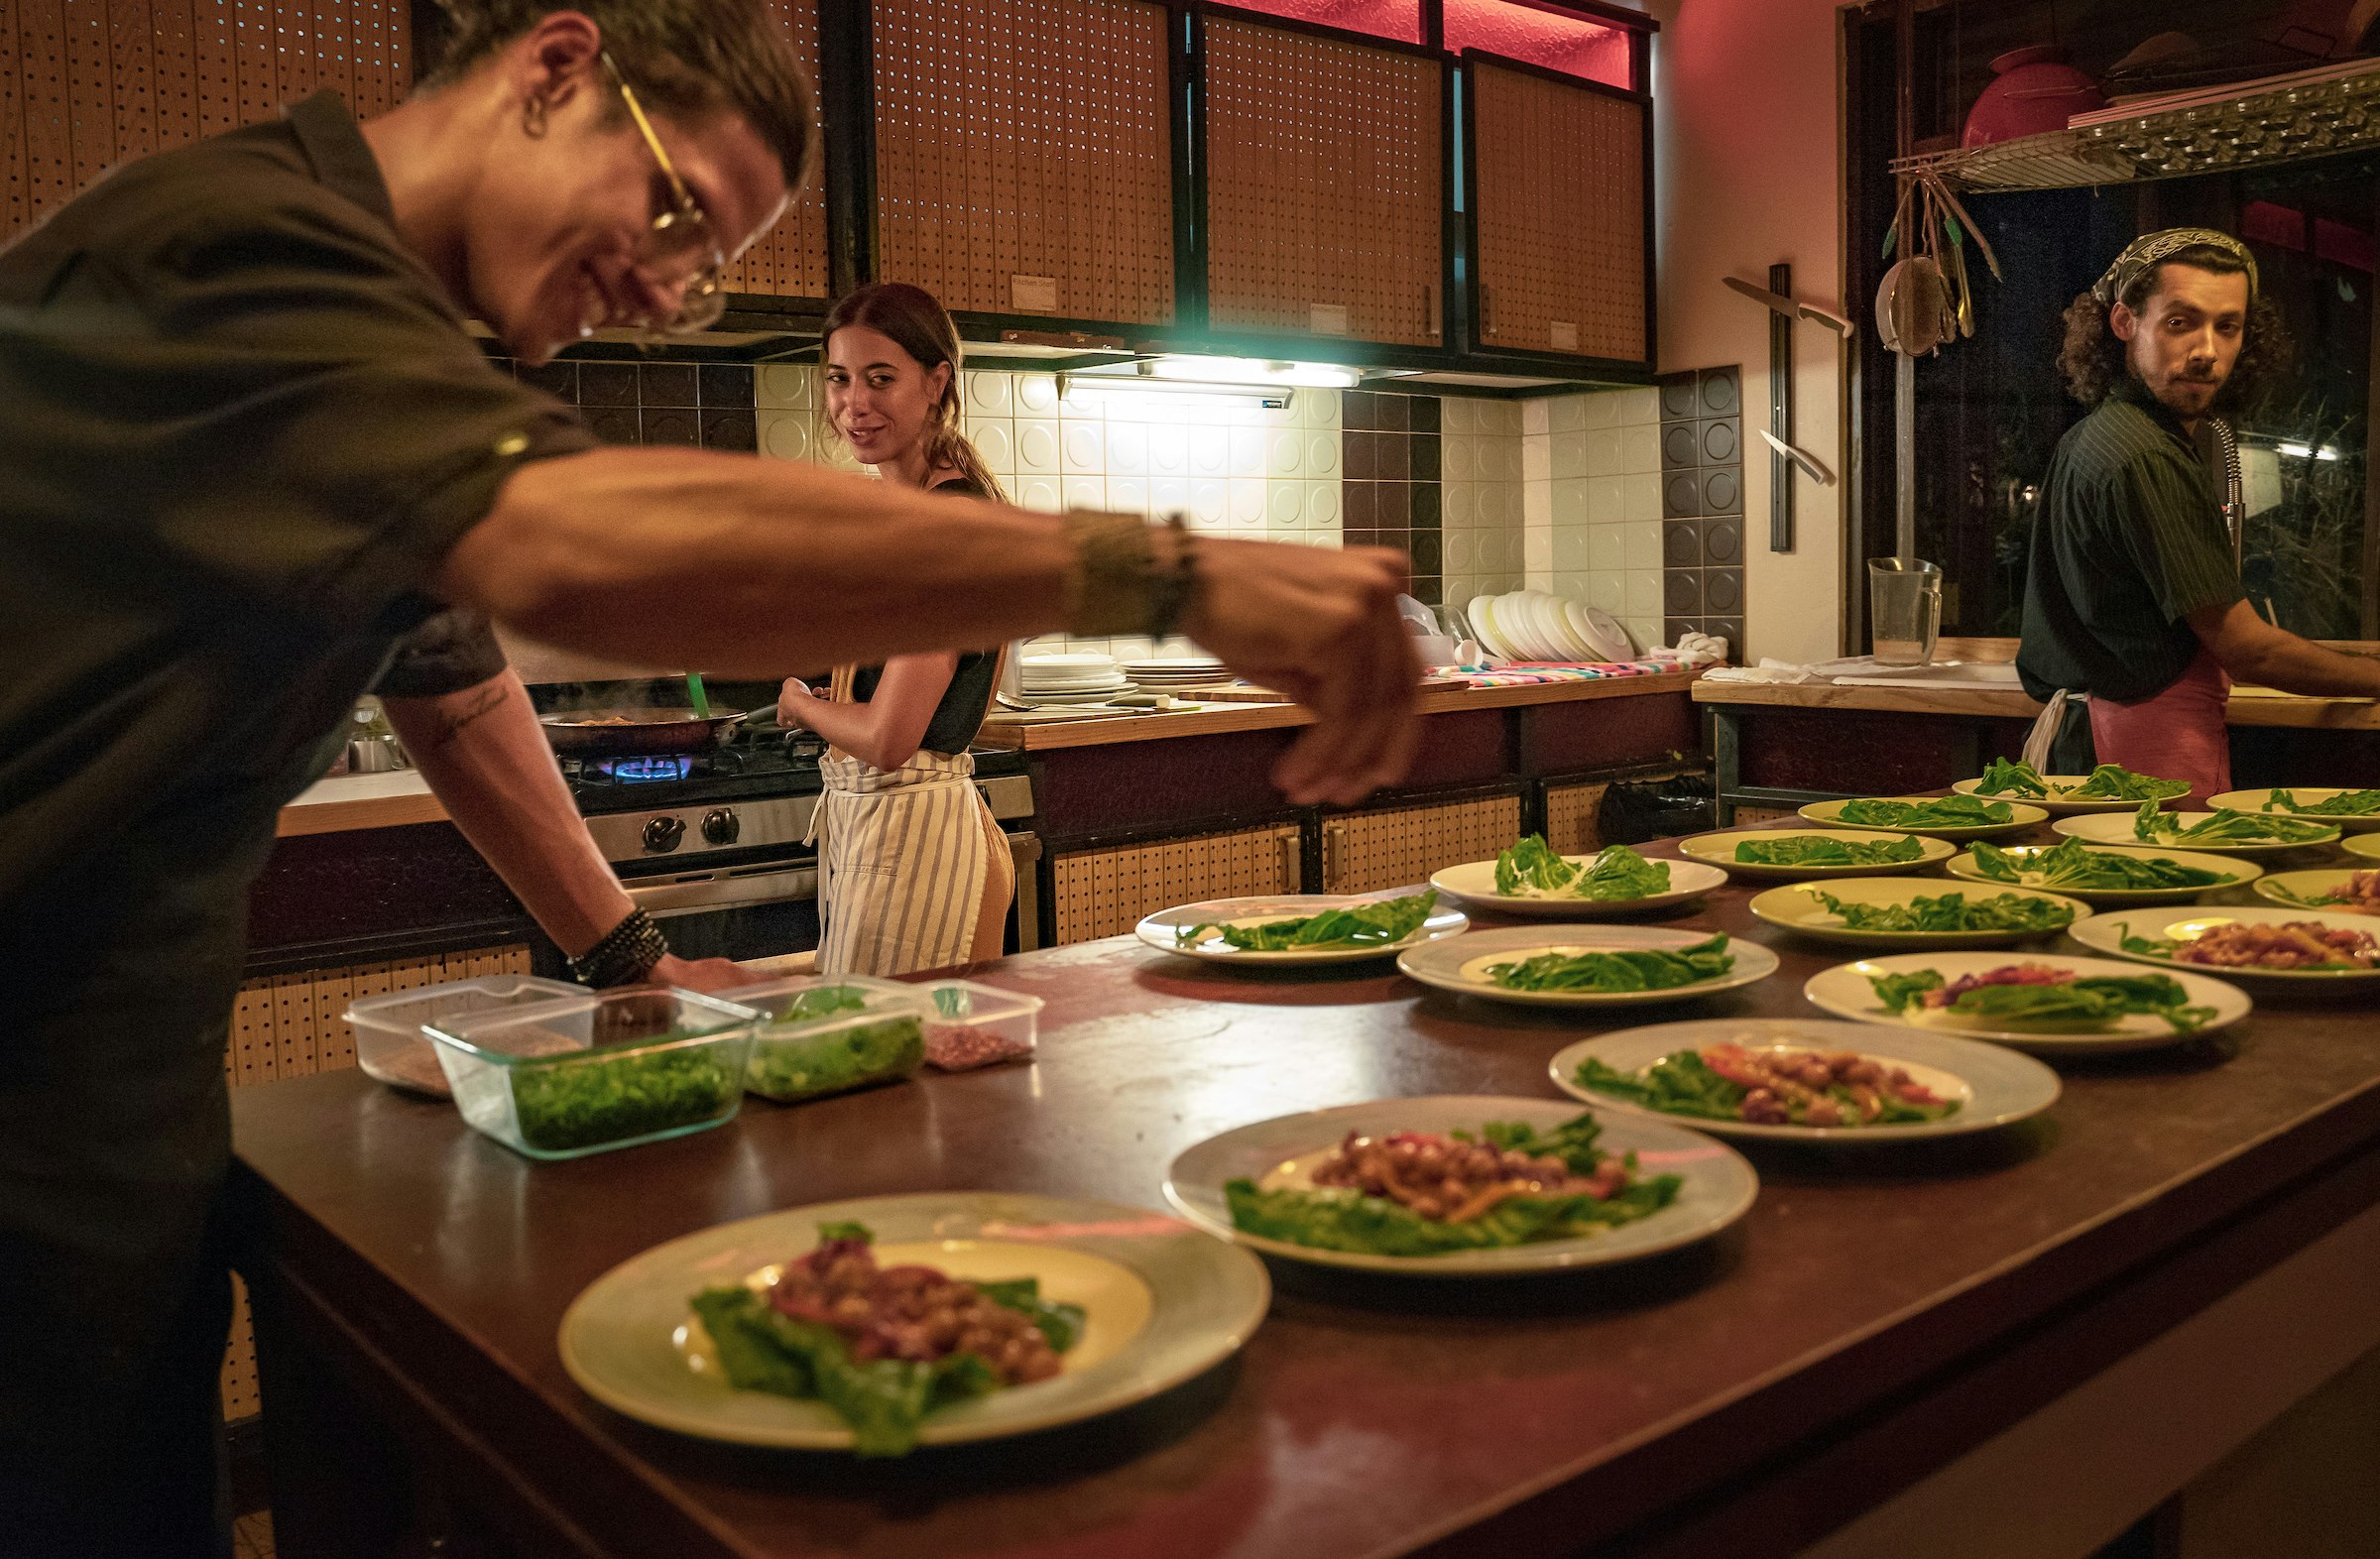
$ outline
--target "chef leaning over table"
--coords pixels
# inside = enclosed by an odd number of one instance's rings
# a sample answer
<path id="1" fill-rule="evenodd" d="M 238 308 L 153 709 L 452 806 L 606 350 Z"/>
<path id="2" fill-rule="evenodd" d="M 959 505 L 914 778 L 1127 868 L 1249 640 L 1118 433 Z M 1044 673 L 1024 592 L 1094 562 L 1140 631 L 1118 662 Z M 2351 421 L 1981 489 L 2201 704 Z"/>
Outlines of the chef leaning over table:
<path id="1" fill-rule="evenodd" d="M 0 1553 L 160 1558 L 226 1554 L 214 1386 L 229 1305 L 217 1197 L 229 1152 L 222 1048 L 242 962 L 244 894 L 273 840 L 276 811 L 326 767 L 351 703 L 377 679 L 424 777 L 587 979 L 717 982 L 724 970 L 675 962 L 588 844 L 521 686 L 489 640 L 488 620 L 543 642 L 625 660 L 763 677 L 1038 635 L 1189 632 L 1241 671 L 1299 696 L 1319 717 L 1275 776 L 1294 798 L 1348 802 L 1400 773 L 1412 749 L 1415 663 L 1392 605 L 1403 576 L 1390 554 L 1197 540 L 1124 517 L 1039 515 L 726 452 L 597 447 L 571 412 L 491 367 L 463 323 L 474 315 L 530 363 L 599 325 L 684 331 L 718 316 L 720 269 L 779 215 L 809 157 L 809 92 L 760 0 L 595 0 L 569 11 L 523 0 L 455 0 L 456 41 L 409 102 L 363 126 L 328 92 L 262 124 L 124 166 L 0 253 L 0 942 L 10 977 L 0 1040 Z"/>
<path id="2" fill-rule="evenodd" d="M 2043 481 L 2024 601 L 2018 668 L 2028 693 L 2049 703 L 2025 756 L 2047 772 L 2086 774 L 2097 761 L 2192 783 L 2185 807 L 2231 788 L 2224 703 L 2233 679 L 2303 694 L 2380 696 L 2380 662 L 2337 654 L 2265 622 L 2243 596 L 2233 531 L 2243 517 L 2234 437 L 2218 413 L 2250 399 L 2289 355 L 2279 311 L 2259 296 L 2255 259 L 2237 238 L 2208 228 L 2174 228 L 2137 238 L 2067 311 L 2060 368 L 2074 397 L 2092 410 L 2062 437 Z"/>

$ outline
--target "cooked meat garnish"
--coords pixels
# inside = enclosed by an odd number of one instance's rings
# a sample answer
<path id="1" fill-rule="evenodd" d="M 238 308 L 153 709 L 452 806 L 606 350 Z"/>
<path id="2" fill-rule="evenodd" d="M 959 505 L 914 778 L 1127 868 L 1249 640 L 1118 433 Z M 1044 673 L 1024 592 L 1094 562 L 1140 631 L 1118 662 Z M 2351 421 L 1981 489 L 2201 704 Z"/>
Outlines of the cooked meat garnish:
<path id="1" fill-rule="evenodd" d="M 930 1362 L 961 1351 L 979 1356 L 1010 1385 L 1047 1379 L 1059 1372 L 1060 1360 L 1031 1318 L 987 1297 L 977 1286 L 925 1265 L 879 1266 L 871 1247 L 863 1240 L 828 1240 L 785 1268 L 768 1296 L 773 1307 L 785 1315 L 831 1326 L 844 1334 L 853 1358 L 863 1363 L 885 1358 Z"/>

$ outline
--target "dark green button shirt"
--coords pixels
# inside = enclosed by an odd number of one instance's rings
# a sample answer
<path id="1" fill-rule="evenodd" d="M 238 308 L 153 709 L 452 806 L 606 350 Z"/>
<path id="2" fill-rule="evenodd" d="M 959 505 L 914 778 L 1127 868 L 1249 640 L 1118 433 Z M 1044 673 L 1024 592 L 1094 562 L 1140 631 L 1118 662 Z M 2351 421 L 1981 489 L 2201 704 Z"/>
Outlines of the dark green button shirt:
<path id="1" fill-rule="evenodd" d="M 2124 703 L 2150 697 L 2175 683 L 2202 648 L 2186 617 L 2206 607 L 2226 605 L 2244 596 L 2207 466 L 2179 420 L 2135 381 L 2084 417 L 2059 441 L 2044 479 L 2028 568 L 2018 668 L 2028 694 L 2043 700 L 2062 687 Z"/>

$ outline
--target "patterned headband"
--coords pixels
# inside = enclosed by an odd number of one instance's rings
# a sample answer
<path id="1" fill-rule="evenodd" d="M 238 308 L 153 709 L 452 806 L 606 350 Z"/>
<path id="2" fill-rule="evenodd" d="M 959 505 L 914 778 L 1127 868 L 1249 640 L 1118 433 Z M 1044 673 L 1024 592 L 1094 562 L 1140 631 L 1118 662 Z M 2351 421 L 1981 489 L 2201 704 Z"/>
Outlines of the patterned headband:
<path id="1" fill-rule="evenodd" d="M 2183 227 L 2152 232 L 2135 239 L 2118 256 L 2091 290 L 2093 298 L 2104 306 L 2110 306 L 2125 296 L 2140 278 L 2162 262 L 2187 249 L 2203 247 L 2221 250 L 2235 258 L 2246 273 L 2251 303 L 2256 298 L 2259 286 L 2258 267 L 2245 245 L 2229 234 L 2208 228 Z"/>

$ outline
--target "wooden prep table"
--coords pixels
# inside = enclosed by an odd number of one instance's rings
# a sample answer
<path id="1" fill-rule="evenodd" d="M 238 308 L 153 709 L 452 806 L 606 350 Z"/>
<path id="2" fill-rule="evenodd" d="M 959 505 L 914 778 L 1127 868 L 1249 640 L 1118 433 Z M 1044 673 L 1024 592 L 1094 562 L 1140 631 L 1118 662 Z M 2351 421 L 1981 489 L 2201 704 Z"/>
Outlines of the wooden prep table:
<path id="1" fill-rule="evenodd" d="M 595 1555 L 1005 1555 L 1071 1559 L 1306 1558 L 1412 1553 L 1723 1555 L 2087 1552 L 2380 1337 L 2380 1052 L 2369 1010 L 2266 1003 L 2239 1030 L 2174 1049 L 2062 1067 L 2067 1093 L 2045 1118 L 1977 1139 L 1838 1153 L 1753 1148 L 1764 1186 L 1746 1220 L 1715 1241 L 1649 1262 L 1558 1280 L 1398 1284 L 1278 1265 L 1272 1314 L 1239 1359 L 1147 1405 L 1060 1431 L 887 1463 L 734 1450 L 654 1431 L 594 1405 L 563 1375 L 554 1336 L 564 1305 L 606 1268 L 655 1244 L 718 1222 L 833 1198 L 929 1189 L 1012 1189 L 1157 1205 L 1166 1163 L 1191 1142 L 1257 1118 L 1382 1097 L 1458 1091 L 1551 1097 L 1546 1058 L 1582 1033 L 1682 1017 L 1815 1014 L 1800 985 L 1845 955 L 1754 922 L 1736 885 L 1661 924 L 1722 929 L 1775 946 L 1784 967 L 1754 988 L 1584 1021 L 1432 994 L 1377 965 L 1300 977 L 1220 972 L 1117 938 L 1005 959 L 981 977 L 1048 998 L 1036 1064 L 913 1082 L 784 1110 L 755 1099 L 724 1129 L 569 1163 L 535 1164 L 468 1131 L 453 1112 L 341 1072 L 238 1090 L 234 1196 L 259 1322 L 278 1543 L 288 1558 L 389 1552 L 395 1534 L 453 1536 L 457 1552 Z"/>

